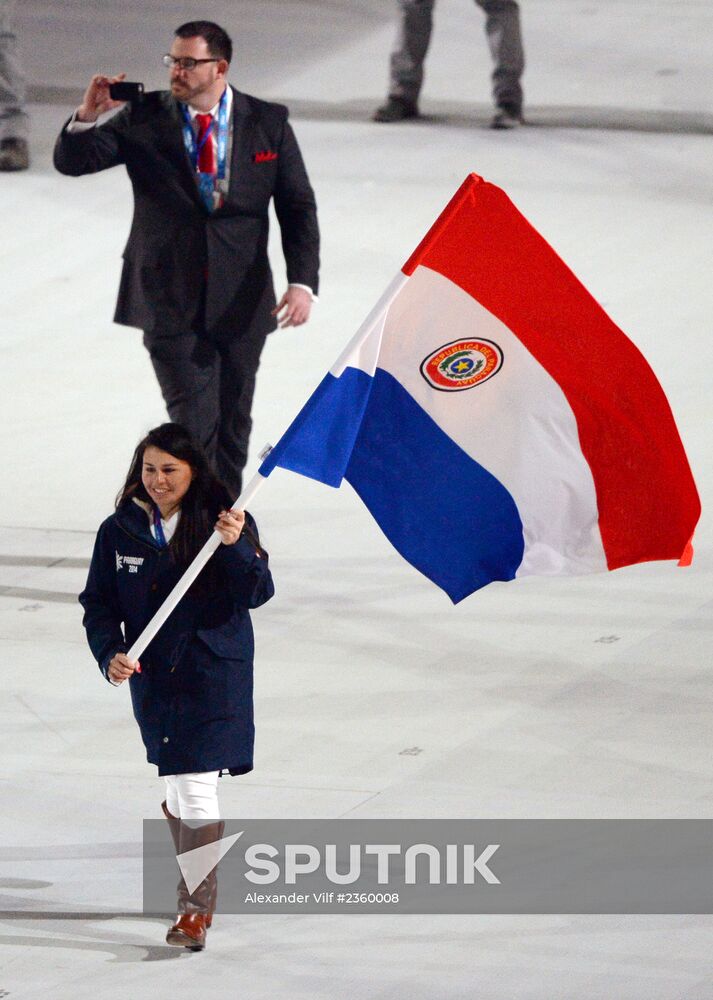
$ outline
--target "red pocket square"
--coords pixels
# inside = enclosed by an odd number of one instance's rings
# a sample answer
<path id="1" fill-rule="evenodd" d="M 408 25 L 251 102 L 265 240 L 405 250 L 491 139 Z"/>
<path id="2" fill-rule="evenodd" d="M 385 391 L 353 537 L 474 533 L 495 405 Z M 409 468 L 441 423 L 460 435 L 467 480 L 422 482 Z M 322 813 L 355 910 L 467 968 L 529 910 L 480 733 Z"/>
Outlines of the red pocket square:
<path id="1" fill-rule="evenodd" d="M 267 162 L 275 160 L 278 158 L 278 153 L 273 151 L 261 151 L 254 154 L 254 162 L 257 163 Z"/>

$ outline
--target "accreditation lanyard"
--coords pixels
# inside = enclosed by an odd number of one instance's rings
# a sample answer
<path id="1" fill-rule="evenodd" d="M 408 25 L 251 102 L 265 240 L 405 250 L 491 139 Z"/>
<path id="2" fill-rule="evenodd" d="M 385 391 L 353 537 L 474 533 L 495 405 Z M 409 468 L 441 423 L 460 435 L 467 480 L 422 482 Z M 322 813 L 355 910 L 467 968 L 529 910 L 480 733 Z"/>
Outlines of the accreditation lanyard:
<path id="1" fill-rule="evenodd" d="M 165 548 L 167 544 L 161 521 L 160 513 L 158 508 L 154 507 L 153 512 L 153 524 L 157 543 L 161 548 Z"/>
<path id="2" fill-rule="evenodd" d="M 213 197 L 215 180 L 225 178 L 228 138 L 227 86 L 221 97 L 218 108 L 216 145 L 217 149 L 217 174 L 200 173 L 198 167 L 200 151 L 213 133 L 214 119 L 199 144 L 196 137 L 188 108 L 184 103 L 181 107 L 184 120 L 183 131 L 184 143 L 196 175 L 201 197 L 208 211 L 212 211 L 214 207 L 214 201 Z"/>

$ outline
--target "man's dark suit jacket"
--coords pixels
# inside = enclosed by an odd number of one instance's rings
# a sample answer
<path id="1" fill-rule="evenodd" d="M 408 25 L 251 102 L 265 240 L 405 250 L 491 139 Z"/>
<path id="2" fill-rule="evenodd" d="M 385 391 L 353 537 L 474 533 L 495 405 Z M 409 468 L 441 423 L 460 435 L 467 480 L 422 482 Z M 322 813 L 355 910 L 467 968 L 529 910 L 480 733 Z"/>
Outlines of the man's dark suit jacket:
<path id="1" fill-rule="evenodd" d="M 272 197 L 280 226 L 288 282 L 306 285 L 317 293 L 319 236 L 315 200 L 285 107 L 253 98 L 233 89 L 233 140 L 228 193 L 221 207 L 210 214 L 201 201 L 195 175 L 183 142 L 181 108 L 168 92 L 150 92 L 141 105 L 127 106 L 105 124 L 73 135 L 64 128 L 55 145 L 54 164 L 61 173 L 78 176 L 125 163 L 134 190 L 134 216 L 127 244 L 114 322 L 150 331 L 156 329 L 179 332 L 204 327 L 209 332 L 237 336 L 274 330 L 276 323 L 270 312 L 276 301 L 267 253 L 269 201 Z"/>

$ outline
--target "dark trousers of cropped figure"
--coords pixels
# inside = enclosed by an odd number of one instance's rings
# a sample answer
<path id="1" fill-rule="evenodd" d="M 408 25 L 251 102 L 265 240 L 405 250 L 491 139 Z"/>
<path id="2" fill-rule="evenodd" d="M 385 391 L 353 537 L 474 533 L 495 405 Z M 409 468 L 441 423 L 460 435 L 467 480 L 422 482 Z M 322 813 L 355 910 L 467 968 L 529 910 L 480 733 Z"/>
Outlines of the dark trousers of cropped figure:
<path id="1" fill-rule="evenodd" d="M 518 114 L 522 111 L 523 95 L 520 79 L 524 69 L 524 56 L 521 33 L 519 6 L 515 0 L 474 0 L 486 14 L 486 34 L 494 66 L 492 75 L 493 97 L 496 106 L 508 109 Z M 389 96 L 417 104 L 424 76 L 423 65 L 431 37 L 434 0 L 398 0 L 401 18 L 395 47 L 391 54 Z"/>
<path id="2" fill-rule="evenodd" d="M 11 15 L 15 6 L 13 0 L 0 0 L 0 140 L 13 139 L 27 139 L 29 118 L 24 109 L 25 91 L 25 79 L 17 51 L 17 40 L 11 26 Z"/>
<path id="3" fill-rule="evenodd" d="M 242 472 L 247 460 L 251 422 L 251 409 L 260 357 L 267 334 L 263 333 L 231 337 L 225 334 L 210 336 L 203 332 L 166 330 L 159 327 L 144 334 L 144 344 L 149 353 L 171 421 L 184 425 L 195 441 L 203 447 L 215 471 L 228 488 L 234 500 L 239 496 L 242 484 Z"/>

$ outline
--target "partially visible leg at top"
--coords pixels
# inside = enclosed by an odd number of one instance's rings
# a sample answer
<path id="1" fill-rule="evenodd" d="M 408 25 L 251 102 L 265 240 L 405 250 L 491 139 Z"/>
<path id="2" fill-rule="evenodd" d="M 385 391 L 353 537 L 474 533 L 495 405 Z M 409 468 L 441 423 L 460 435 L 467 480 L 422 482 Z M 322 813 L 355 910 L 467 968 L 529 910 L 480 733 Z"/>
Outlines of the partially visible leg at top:
<path id="1" fill-rule="evenodd" d="M 16 37 L 11 25 L 11 17 L 14 6 L 13 0 L 0 0 L 0 171 L 10 171 L 26 169 L 29 164 L 29 157 L 27 141 L 29 129 L 29 118 L 25 110 L 25 79 L 18 53 Z"/>
<path id="2" fill-rule="evenodd" d="M 434 0 L 399 0 L 400 19 L 396 43 L 390 58 L 390 75 L 389 96 L 403 99 L 415 105 L 418 100 L 423 81 L 423 66 L 431 38 Z"/>
<path id="3" fill-rule="evenodd" d="M 522 114 L 523 93 L 520 81 L 525 65 L 520 23 L 519 4 L 514 0 L 476 0 L 477 4 L 483 9 L 486 15 L 486 33 L 494 66 L 492 77 L 494 103 L 499 108 L 505 109 L 518 117 Z"/>
<path id="4" fill-rule="evenodd" d="M 386 104 L 376 110 L 372 119 L 381 122 L 396 122 L 418 116 L 418 100 L 423 81 L 423 65 L 430 41 L 432 26 L 432 13 L 435 0 L 398 0 L 399 21 L 395 45 L 390 56 L 390 73 L 388 97 Z"/>

